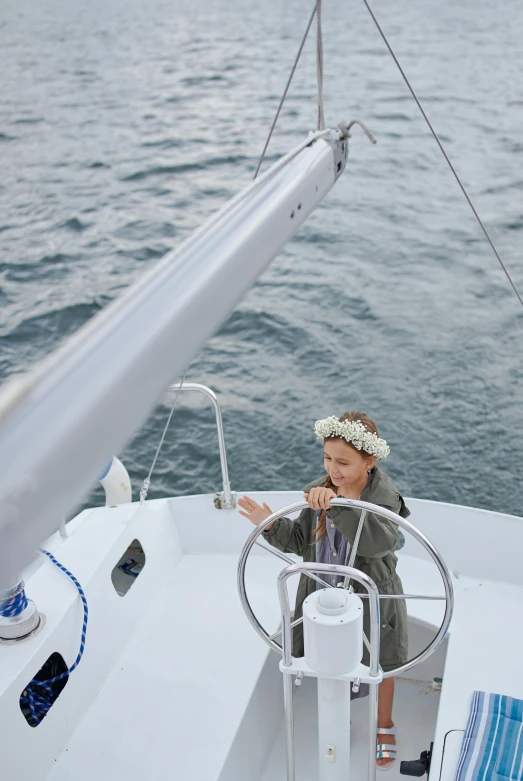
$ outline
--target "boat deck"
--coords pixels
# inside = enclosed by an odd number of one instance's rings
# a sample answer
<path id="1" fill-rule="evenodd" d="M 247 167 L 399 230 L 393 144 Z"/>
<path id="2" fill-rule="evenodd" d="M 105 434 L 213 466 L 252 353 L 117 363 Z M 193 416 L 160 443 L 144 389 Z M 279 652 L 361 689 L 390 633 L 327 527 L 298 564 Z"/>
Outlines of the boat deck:
<path id="1" fill-rule="evenodd" d="M 51 550 L 78 578 L 86 590 L 90 613 L 85 656 L 42 724 L 31 730 L 17 706 L 20 692 L 50 654 L 57 651 L 71 664 L 78 650 L 82 606 L 70 581 L 47 561 L 40 561 L 25 574 L 27 592 L 46 615 L 46 627 L 29 642 L 0 647 L 0 727 L 11 739 L 4 757 L 6 777 L 24 781 L 92 781 L 93 776 L 109 781 L 136 781 L 172 773 L 186 781 L 279 781 L 284 779 L 283 702 L 279 657 L 262 642 L 243 614 L 236 586 L 238 555 L 249 529 L 237 513 L 216 513 L 210 496 L 151 501 L 143 508 L 132 505 L 88 511 L 72 523 L 68 540 L 50 540 Z M 449 639 L 429 661 L 409 672 L 413 680 L 398 679 L 394 715 L 398 728 L 399 759 L 415 759 L 435 741 L 431 781 L 453 781 L 462 734 L 467 722 L 473 690 L 477 688 L 523 698 L 523 680 L 519 674 L 520 620 L 523 589 L 520 584 L 482 579 L 475 571 L 472 576 L 454 575 L 455 611 Z M 247 592 L 255 611 L 269 632 L 276 630 L 280 617 L 275 583 L 283 562 L 256 548 L 247 564 Z M 296 735 L 298 778 L 303 781 L 317 777 L 315 681 L 306 679 L 296 695 Z M 406 593 L 442 594 L 442 584 L 435 566 L 408 545 L 399 555 L 398 568 Z M 419 651 L 442 620 L 442 602 L 408 601 L 411 653 Z M 141 543 L 147 560 L 141 573 L 125 596 L 119 596 L 110 579 L 115 566 L 134 539 Z M 365 778 L 367 735 L 367 699 L 352 702 L 354 778 Z M 276 506 L 287 505 L 294 495 L 258 496 Z M 433 678 L 444 676 L 441 692 L 430 685 Z M 399 762 L 387 778 L 399 778 Z M 438 525 L 447 518 L 438 505 Z M 482 511 L 469 519 L 476 524 Z"/>
<path id="2" fill-rule="evenodd" d="M 175 763 L 177 775 L 189 781 L 227 781 L 241 777 L 243 733 L 247 729 L 249 778 L 264 781 L 285 781 L 285 768 L 281 677 L 277 669 L 277 657 L 262 643 L 246 621 L 238 601 L 236 589 L 236 555 L 184 555 L 167 585 L 152 605 L 48 777 L 49 781 L 68 781 L 74 773 L 77 781 L 90 781 L 95 773 L 116 781 L 124 771 L 128 781 L 141 781 L 150 774 L 163 774 L 167 761 Z M 394 715 L 398 730 L 398 759 L 414 759 L 434 741 L 439 708 L 441 731 L 454 730 L 453 754 L 458 753 L 470 706 L 470 692 L 490 681 L 491 689 L 523 696 L 523 689 L 493 657 L 492 626 L 504 623 L 501 605 L 517 607 L 523 594 L 513 587 L 467 579 L 455 581 L 457 617 L 449 643 L 442 696 L 428 681 L 398 679 Z M 318 761 L 315 680 L 306 679 L 296 694 L 296 739 L 297 777 L 302 781 L 316 781 Z M 264 554 L 251 557 L 247 588 L 260 618 L 271 631 L 277 627 L 278 611 L 274 583 L 281 566 L 277 560 Z M 437 572 L 428 563 L 404 556 L 399 564 L 406 592 L 441 593 Z M 365 776 L 367 759 L 367 699 L 353 701 L 352 764 L 356 778 Z M 426 625 L 440 622 L 443 606 L 435 602 L 410 602 L 409 616 Z M 257 741 L 256 720 L 273 721 Z M 478 633 L 478 617 L 484 609 L 491 617 Z M 467 641 L 471 633 L 477 633 L 478 641 L 472 654 Z M 399 779 L 399 761 L 387 778 Z M 451 778 L 456 766 L 447 759 Z"/>
<path id="3" fill-rule="evenodd" d="M 230 555 L 186 555 L 178 563 L 168 583 L 156 597 L 90 708 L 48 776 L 49 781 L 91 781 L 95 775 L 107 781 L 142 781 L 146 778 L 162 777 L 170 766 L 176 777 L 188 781 L 210 781 L 218 778 L 263 671 L 268 655 L 276 657 L 260 640 L 246 619 L 238 598 L 236 582 L 237 557 Z M 259 602 L 260 618 L 277 629 L 276 601 L 258 598 L 270 589 L 281 566 L 275 559 L 254 555 L 250 572 L 253 600 Z M 281 717 L 280 677 L 275 665 L 266 685 L 274 684 L 275 707 L 269 708 L 267 718 Z M 266 759 L 261 755 L 258 761 L 262 767 Z M 256 747 L 251 747 L 253 765 Z"/>
<path id="4" fill-rule="evenodd" d="M 184 555 L 169 580 L 141 620 L 133 636 L 85 716 L 48 776 L 48 781 L 91 781 L 95 774 L 112 781 L 121 778 L 123 773 L 128 781 L 164 774 L 167 761 L 174 763 L 177 777 L 190 781 L 211 781 L 234 778 L 235 753 L 241 751 L 239 732 L 251 717 L 248 706 L 255 699 L 262 718 L 274 723 L 259 740 L 249 740 L 249 778 L 267 781 L 285 778 L 281 676 L 277 668 L 278 659 L 258 637 L 245 618 L 238 599 L 236 583 L 237 557 L 229 555 Z M 430 745 L 434 734 L 439 694 L 426 682 L 400 680 L 395 710 L 400 737 L 400 759 L 414 759 Z M 306 679 L 296 696 L 298 775 L 301 781 L 317 778 L 317 739 L 315 681 Z M 263 552 L 250 558 L 247 581 L 248 592 L 261 620 L 273 632 L 278 626 L 278 605 L 274 587 L 282 562 Z M 353 701 L 353 766 L 363 773 L 367 759 L 367 699 Z M 414 559 L 404 562 L 406 588 L 419 589 L 418 579 L 425 570 L 424 593 L 437 593 L 437 573 L 431 590 L 429 565 Z M 423 603 L 439 613 L 442 607 L 436 603 Z M 422 603 L 415 603 L 416 612 L 424 614 Z"/>
<path id="5" fill-rule="evenodd" d="M 440 696 L 440 692 L 434 689 L 427 682 L 403 679 L 399 679 L 396 686 L 394 708 L 394 719 L 397 729 L 398 758 L 412 760 L 418 758 L 422 750 L 428 749 L 433 740 Z M 318 735 L 316 689 L 316 679 L 304 679 L 302 686 L 295 693 L 295 726 L 296 776 L 299 781 L 318 781 Z M 351 702 L 351 777 L 358 780 L 367 778 L 368 746 L 368 699 L 362 698 Z M 282 723 L 261 781 L 286 781 L 285 760 L 285 737 Z M 387 778 L 394 781 L 406 778 L 399 773 L 399 760 L 388 772 Z"/>

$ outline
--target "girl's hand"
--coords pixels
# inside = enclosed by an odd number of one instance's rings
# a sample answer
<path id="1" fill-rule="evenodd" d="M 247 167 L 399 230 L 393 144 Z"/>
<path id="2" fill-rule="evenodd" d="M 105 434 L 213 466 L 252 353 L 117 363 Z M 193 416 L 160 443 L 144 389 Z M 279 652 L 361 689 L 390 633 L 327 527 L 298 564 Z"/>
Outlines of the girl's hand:
<path id="1" fill-rule="evenodd" d="M 244 512 L 240 510 L 240 514 L 248 519 L 253 525 L 257 526 L 273 513 L 271 509 L 265 502 L 262 506 L 248 496 L 244 496 L 238 500 L 238 505 L 243 508 Z"/>
<path id="2" fill-rule="evenodd" d="M 336 493 L 331 489 L 323 487 L 315 487 L 310 490 L 308 494 L 304 494 L 305 501 L 308 501 L 310 507 L 315 510 L 327 510 L 330 506 L 331 499 L 336 498 Z"/>

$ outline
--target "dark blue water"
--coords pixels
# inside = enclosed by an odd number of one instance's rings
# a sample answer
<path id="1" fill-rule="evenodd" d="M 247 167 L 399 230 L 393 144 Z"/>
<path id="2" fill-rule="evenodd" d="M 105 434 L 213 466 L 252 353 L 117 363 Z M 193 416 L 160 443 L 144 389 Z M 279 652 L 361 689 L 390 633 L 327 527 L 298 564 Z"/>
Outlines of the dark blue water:
<path id="1" fill-rule="evenodd" d="M 522 353 L 523 314 L 359 0 L 324 2 L 326 117 L 329 125 L 357 116 L 367 122 L 379 141 L 374 147 L 356 130 L 347 171 L 327 198 L 192 364 L 186 378 L 213 386 L 222 400 L 232 486 L 240 490 L 297 488 L 321 472 L 321 449 L 312 432 L 314 419 L 358 407 L 374 417 L 392 449 L 386 468 L 406 494 L 521 514 L 521 463 L 523 459 Z M 77 0 L 4 0 L 0 12 L 0 166 L 0 229 L 1 379 L 27 369 L 97 312 L 250 180 L 313 3 L 294 0 L 109 0 L 81 3 Z M 495 3 L 445 0 L 378 0 L 374 8 L 518 285 L 523 288 L 521 253 L 523 234 L 523 10 L 516 0 Z M 177 410 L 153 479 L 150 497 L 219 489 L 220 473 L 212 411 L 186 396 Z M 314 127 L 316 112 L 314 42 L 310 38 L 270 149 L 269 161 L 287 150 Z M 163 404 L 122 455 L 137 488 L 148 470 L 168 412 Z"/>

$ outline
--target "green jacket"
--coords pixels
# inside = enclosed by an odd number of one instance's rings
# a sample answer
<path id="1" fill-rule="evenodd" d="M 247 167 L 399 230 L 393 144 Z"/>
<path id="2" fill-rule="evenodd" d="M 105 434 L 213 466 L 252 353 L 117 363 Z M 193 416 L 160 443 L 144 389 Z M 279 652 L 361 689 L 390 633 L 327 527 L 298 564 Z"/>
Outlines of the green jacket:
<path id="1" fill-rule="evenodd" d="M 373 579 L 382 594 L 404 593 L 401 581 L 396 572 L 397 559 L 395 551 L 399 543 L 398 525 L 369 512 L 363 526 L 354 566 Z M 279 550 L 301 556 L 304 561 L 311 562 L 316 560 L 315 530 L 317 523 L 316 511 L 306 507 L 297 519 L 281 518 L 263 535 L 268 542 Z M 380 600 L 381 639 L 380 652 L 380 662 L 383 669 L 387 670 L 402 664 L 407 660 L 407 614 L 404 600 Z M 385 473 L 375 466 L 372 481 L 364 488 L 360 500 L 379 505 L 405 518 L 409 517 L 410 513 L 396 487 Z M 352 508 L 332 507 L 327 514 L 339 531 L 353 544 L 361 511 Z M 302 574 L 298 588 L 294 618 L 301 617 L 303 600 L 316 589 L 316 582 Z M 303 656 L 303 631 L 301 624 L 294 628 L 293 643 L 293 656 Z M 306 494 L 312 487 L 324 485 L 324 477 L 305 486 L 304 490 Z M 368 610 L 365 608 L 364 631 L 369 636 Z M 363 592 L 365 588 L 354 582 L 354 592 Z M 365 650 L 363 662 L 368 665 L 368 655 Z"/>

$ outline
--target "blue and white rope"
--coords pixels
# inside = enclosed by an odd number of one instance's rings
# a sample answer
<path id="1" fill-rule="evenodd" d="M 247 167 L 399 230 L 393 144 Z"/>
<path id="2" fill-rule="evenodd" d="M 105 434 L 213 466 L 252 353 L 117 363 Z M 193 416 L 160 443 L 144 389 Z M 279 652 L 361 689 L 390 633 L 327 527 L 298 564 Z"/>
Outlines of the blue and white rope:
<path id="1" fill-rule="evenodd" d="M 28 601 L 25 594 L 23 580 L 17 586 L 7 592 L 4 599 L 0 600 L 0 616 L 5 617 L 14 617 L 22 613 L 28 607 Z"/>
<path id="2" fill-rule="evenodd" d="M 74 582 L 83 604 L 83 621 L 80 648 L 75 661 L 69 669 L 54 677 L 43 681 L 33 679 L 25 689 L 20 698 L 20 704 L 28 707 L 37 726 L 45 716 L 54 703 L 55 695 L 50 684 L 54 683 L 68 677 L 76 668 L 80 662 L 85 649 L 87 622 L 88 624 L 88 607 L 86 597 L 81 585 L 74 575 L 63 566 L 49 551 L 41 549 L 41 553 L 45 555 Z"/>

